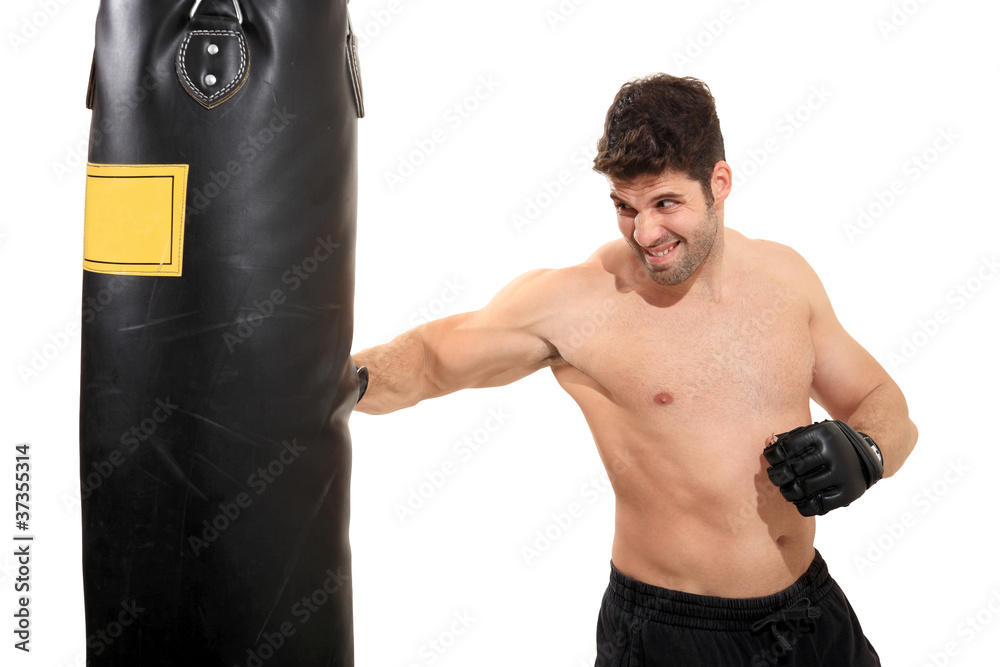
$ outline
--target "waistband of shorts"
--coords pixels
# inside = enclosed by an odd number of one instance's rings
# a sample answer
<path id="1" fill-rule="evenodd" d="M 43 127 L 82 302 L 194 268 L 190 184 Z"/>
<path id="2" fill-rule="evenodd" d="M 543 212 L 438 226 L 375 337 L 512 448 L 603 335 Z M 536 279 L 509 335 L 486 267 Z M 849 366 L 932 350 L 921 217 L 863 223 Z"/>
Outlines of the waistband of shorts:
<path id="1" fill-rule="evenodd" d="M 628 613 L 647 619 L 679 626 L 704 629 L 731 630 L 749 629 L 757 620 L 793 605 L 806 598 L 811 606 L 816 604 L 832 590 L 835 584 L 821 555 L 816 550 L 814 559 L 805 573 L 787 588 L 771 595 L 749 598 L 726 598 L 693 594 L 660 587 L 637 580 L 621 572 L 611 562 L 611 573 L 608 591 L 614 603 Z"/>

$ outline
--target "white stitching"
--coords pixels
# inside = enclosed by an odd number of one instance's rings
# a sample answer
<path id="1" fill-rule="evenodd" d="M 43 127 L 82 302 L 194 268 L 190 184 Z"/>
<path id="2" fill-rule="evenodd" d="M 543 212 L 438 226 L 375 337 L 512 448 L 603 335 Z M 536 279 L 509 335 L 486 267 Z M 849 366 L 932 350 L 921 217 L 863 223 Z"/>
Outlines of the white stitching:
<path id="1" fill-rule="evenodd" d="M 195 94 L 206 102 L 210 102 L 227 92 L 241 81 L 246 66 L 245 51 L 245 41 L 241 33 L 233 31 L 207 30 L 196 30 L 189 33 L 182 44 L 179 55 L 183 77 Z M 241 61 L 239 69 L 230 84 L 210 96 L 205 95 L 194 83 L 188 75 L 185 60 L 186 51 L 191 39 L 196 35 L 234 36 L 237 38 Z"/>
<path id="2" fill-rule="evenodd" d="M 229 91 L 228 90 L 240 82 L 243 73 L 245 69 L 245 56 L 244 43 L 242 35 L 234 31 L 202 30 L 193 31 L 187 36 L 182 45 L 180 55 L 181 66 L 184 77 L 197 96 L 209 102 Z M 229 35 L 237 38 L 240 51 L 241 61 L 239 70 L 231 82 L 224 88 L 209 96 L 202 93 L 189 77 L 186 67 L 185 58 L 186 50 L 192 37 L 196 35 L 213 35 L 224 36 Z"/>

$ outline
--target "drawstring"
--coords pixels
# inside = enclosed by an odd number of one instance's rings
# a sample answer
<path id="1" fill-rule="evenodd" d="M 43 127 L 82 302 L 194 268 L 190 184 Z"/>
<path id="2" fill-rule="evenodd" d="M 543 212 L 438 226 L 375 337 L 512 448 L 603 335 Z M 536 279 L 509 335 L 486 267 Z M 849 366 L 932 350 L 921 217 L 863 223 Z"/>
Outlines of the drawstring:
<path id="1" fill-rule="evenodd" d="M 784 636 L 778 631 L 777 624 L 795 620 L 813 619 L 819 617 L 821 613 L 820 608 L 812 606 L 808 598 L 802 597 L 784 609 L 778 611 L 756 622 L 751 626 L 751 630 L 757 632 L 770 623 L 775 638 L 786 651 L 792 650 L 792 646 Z"/>

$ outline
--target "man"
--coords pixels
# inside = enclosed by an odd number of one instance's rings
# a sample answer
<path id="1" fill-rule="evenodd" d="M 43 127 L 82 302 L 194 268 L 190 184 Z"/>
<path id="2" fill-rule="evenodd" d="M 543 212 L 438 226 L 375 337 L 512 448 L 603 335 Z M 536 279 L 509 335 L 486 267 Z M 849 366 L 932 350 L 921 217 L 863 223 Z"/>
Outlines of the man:
<path id="1" fill-rule="evenodd" d="M 749 239 L 724 226 L 724 203 L 733 186 L 713 98 L 704 82 L 659 74 L 624 84 L 609 110 L 593 168 L 607 177 L 622 239 L 607 243 L 580 265 L 526 272 L 501 290 L 483 309 L 431 321 L 354 356 L 368 382 L 356 410 L 380 415 L 465 388 L 505 385 L 547 366 L 584 412 L 615 492 L 616 512 L 610 582 L 598 617 L 598 665 L 709 665 L 713 667 L 762 664 L 861 666 L 881 664 L 848 602 L 814 547 L 815 516 L 852 502 L 880 478 L 897 472 L 918 438 L 900 390 L 883 369 L 839 324 L 819 278 L 797 252 L 777 243 Z M 833 418 L 811 425 L 810 396 Z"/>

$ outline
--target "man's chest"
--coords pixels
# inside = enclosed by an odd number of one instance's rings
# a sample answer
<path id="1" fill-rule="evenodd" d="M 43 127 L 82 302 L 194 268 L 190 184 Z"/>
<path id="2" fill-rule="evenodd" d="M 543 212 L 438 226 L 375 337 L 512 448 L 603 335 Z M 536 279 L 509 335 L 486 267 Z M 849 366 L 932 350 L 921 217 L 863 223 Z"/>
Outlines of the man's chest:
<path id="1" fill-rule="evenodd" d="M 655 308 L 634 295 L 607 295 L 571 312 L 562 340 L 555 342 L 564 360 L 596 386 L 605 397 L 632 414 L 682 412 L 691 415 L 702 412 L 738 410 L 764 414 L 802 403 L 808 396 L 814 362 L 808 306 L 789 288 L 745 284 L 719 304 L 679 304 L 666 308 Z"/>

